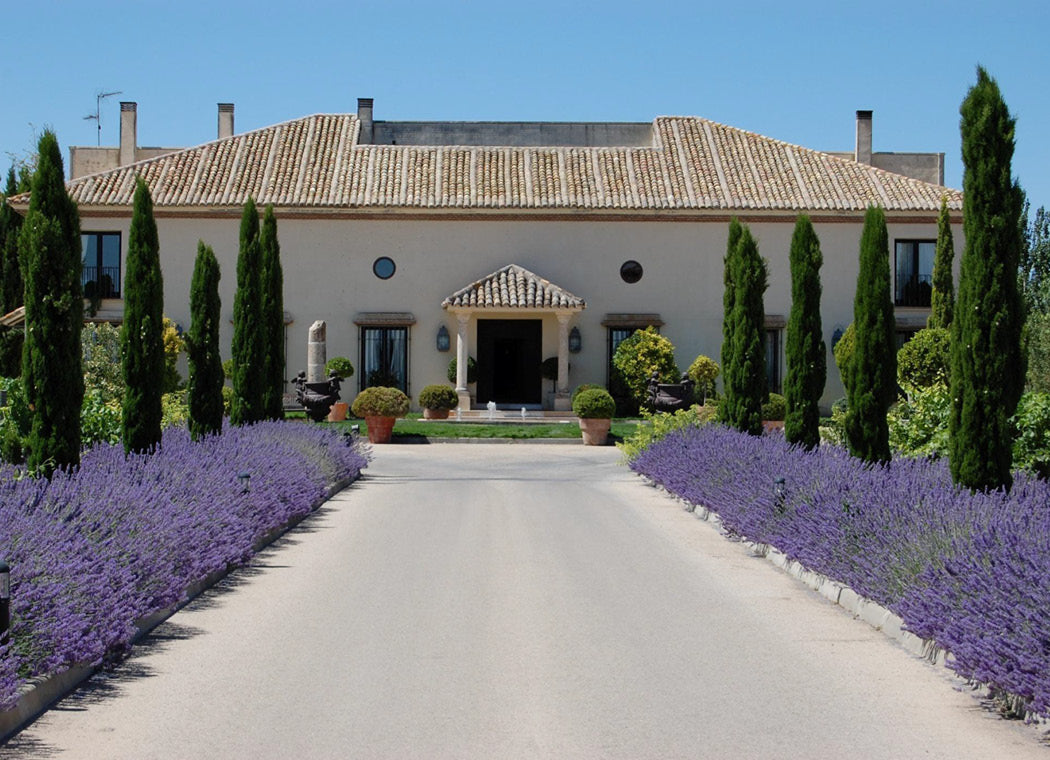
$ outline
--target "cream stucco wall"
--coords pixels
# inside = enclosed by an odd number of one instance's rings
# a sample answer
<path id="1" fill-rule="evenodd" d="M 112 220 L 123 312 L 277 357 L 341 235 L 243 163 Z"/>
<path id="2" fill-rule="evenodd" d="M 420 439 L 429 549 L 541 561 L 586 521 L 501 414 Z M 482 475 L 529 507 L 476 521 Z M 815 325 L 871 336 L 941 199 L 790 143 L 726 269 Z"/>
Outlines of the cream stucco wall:
<path id="1" fill-rule="evenodd" d="M 315 319 L 328 323 L 328 356 L 346 355 L 359 371 L 359 331 L 352 321 L 359 312 L 411 312 L 416 320 L 410 331 L 410 393 L 414 398 L 426 384 L 445 382 L 447 364 L 455 354 L 457 319 L 439 306 L 449 294 L 507 264 L 518 264 L 585 299 L 588 307 L 569 322 L 581 330 L 584 351 L 571 357 L 570 385 L 606 381 L 607 331 L 600 323 L 607 313 L 658 313 L 665 324 L 661 331 L 675 344 L 678 364 L 684 370 L 699 353 L 720 358 L 722 310 L 722 264 L 728 227 L 725 221 L 618 221 L 406 219 L 300 219 L 278 215 L 285 288 L 285 308 L 294 321 L 288 327 L 287 378 L 306 368 L 307 329 Z M 237 217 L 200 219 L 161 216 L 158 220 L 165 291 L 165 314 L 189 328 L 189 286 L 199 238 L 213 247 L 222 269 L 223 355 L 229 357 L 239 224 Z M 845 328 L 851 320 L 862 217 L 847 221 L 819 222 L 815 225 L 824 256 L 822 314 L 825 340 L 829 346 L 835 327 Z M 765 295 L 765 313 L 787 317 L 790 310 L 789 249 L 794 220 L 750 222 L 750 227 L 769 266 L 769 287 Z M 937 233 L 935 217 L 927 223 L 897 223 L 890 218 L 891 258 L 894 239 L 935 239 Z M 83 231 L 120 231 L 126 259 L 128 219 L 92 218 L 89 213 L 82 216 Z M 557 320 L 553 314 L 544 314 L 542 357 L 557 355 Z M 844 394 L 830 350 L 824 406 Z M 390 256 L 397 264 L 396 274 L 385 282 L 372 275 L 372 263 L 379 256 Z M 620 265 L 632 258 L 645 268 L 640 282 L 628 285 L 619 276 Z M 453 342 L 449 353 L 438 353 L 434 340 L 441 324 L 447 327 Z M 962 230 L 954 227 L 957 259 L 962 247 Z M 471 322 L 471 354 L 476 356 L 476 322 Z M 344 389 L 356 394 L 361 379 L 356 375 Z M 503 311 L 490 316 L 504 318 L 516 315 Z"/>

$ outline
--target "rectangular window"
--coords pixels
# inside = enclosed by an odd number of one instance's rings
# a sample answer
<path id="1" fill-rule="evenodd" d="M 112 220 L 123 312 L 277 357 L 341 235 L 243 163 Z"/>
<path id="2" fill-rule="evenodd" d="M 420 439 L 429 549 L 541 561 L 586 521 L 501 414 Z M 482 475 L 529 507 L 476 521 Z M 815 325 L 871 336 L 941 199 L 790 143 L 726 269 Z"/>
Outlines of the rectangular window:
<path id="1" fill-rule="evenodd" d="M 121 245 L 119 232 L 88 232 L 82 234 L 82 284 L 85 298 L 91 299 L 102 298 L 121 298 Z"/>
<path id="2" fill-rule="evenodd" d="M 931 302 L 933 260 L 935 252 L 936 241 L 897 240 L 895 248 L 895 302 L 896 306 L 919 307 L 929 307 Z"/>
<path id="3" fill-rule="evenodd" d="M 766 329 L 766 370 L 768 390 L 772 393 L 781 393 L 780 358 L 780 339 L 781 331 L 778 329 Z"/>
<path id="4" fill-rule="evenodd" d="M 374 386 L 384 386 L 398 388 L 407 394 L 408 365 L 408 326 L 361 326 L 361 342 L 360 379 L 361 389 Z"/>

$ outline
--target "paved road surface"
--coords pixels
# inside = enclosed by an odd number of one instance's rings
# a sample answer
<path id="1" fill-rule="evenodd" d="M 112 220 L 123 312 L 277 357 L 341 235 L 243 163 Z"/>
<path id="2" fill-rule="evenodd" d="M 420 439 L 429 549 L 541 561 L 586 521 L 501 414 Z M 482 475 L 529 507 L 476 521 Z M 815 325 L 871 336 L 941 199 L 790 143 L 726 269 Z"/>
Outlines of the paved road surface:
<path id="1" fill-rule="evenodd" d="M 119 670 L 53 710 L 0 750 L 0 758 L 680 758 L 1050 758 L 1036 732 L 982 712 L 973 696 L 953 689 L 951 680 L 701 523 L 619 465 L 616 450 L 569 446 L 436 444 L 379 447 L 367 475 L 240 574 L 172 618 Z"/>

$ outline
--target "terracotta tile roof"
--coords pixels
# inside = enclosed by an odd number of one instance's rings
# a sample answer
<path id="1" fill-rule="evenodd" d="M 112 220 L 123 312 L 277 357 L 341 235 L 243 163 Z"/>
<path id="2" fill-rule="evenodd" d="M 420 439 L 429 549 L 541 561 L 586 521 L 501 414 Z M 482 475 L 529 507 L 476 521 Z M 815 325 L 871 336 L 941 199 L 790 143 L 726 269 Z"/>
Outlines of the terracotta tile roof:
<path id="1" fill-rule="evenodd" d="M 141 174 L 150 186 L 156 207 L 239 207 L 251 194 L 259 204 L 289 208 L 345 210 L 417 209 L 574 210 L 645 211 L 667 209 L 690 210 L 861 211 L 874 202 L 889 210 L 934 212 L 946 194 L 950 209 L 960 210 L 962 193 L 696 117 L 658 117 L 654 123 L 652 147 L 486 147 L 358 145 L 359 123 L 355 115 L 313 115 L 69 182 L 70 193 L 82 207 L 131 206 L 135 175 Z"/>
<path id="2" fill-rule="evenodd" d="M 442 303 L 443 308 L 506 309 L 533 309 L 537 308 L 579 310 L 586 308 L 584 300 L 529 271 L 517 265 L 510 264 L 448 296 Z"/>

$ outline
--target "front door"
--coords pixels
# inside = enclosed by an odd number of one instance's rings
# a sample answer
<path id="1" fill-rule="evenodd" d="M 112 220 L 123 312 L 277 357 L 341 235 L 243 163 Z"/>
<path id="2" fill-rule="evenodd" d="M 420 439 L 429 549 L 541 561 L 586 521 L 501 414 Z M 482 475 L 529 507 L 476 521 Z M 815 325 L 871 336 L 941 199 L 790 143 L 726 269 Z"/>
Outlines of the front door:
<path id="1" fill-rule="evenodd" d="M 479 320 L 477 329 L 478 341 L 478 371 L 477 400 L 481 405 L 491 401 L 507 405 L 540 404 L 542 399 L 541 360 L 542 320 Z"/>

